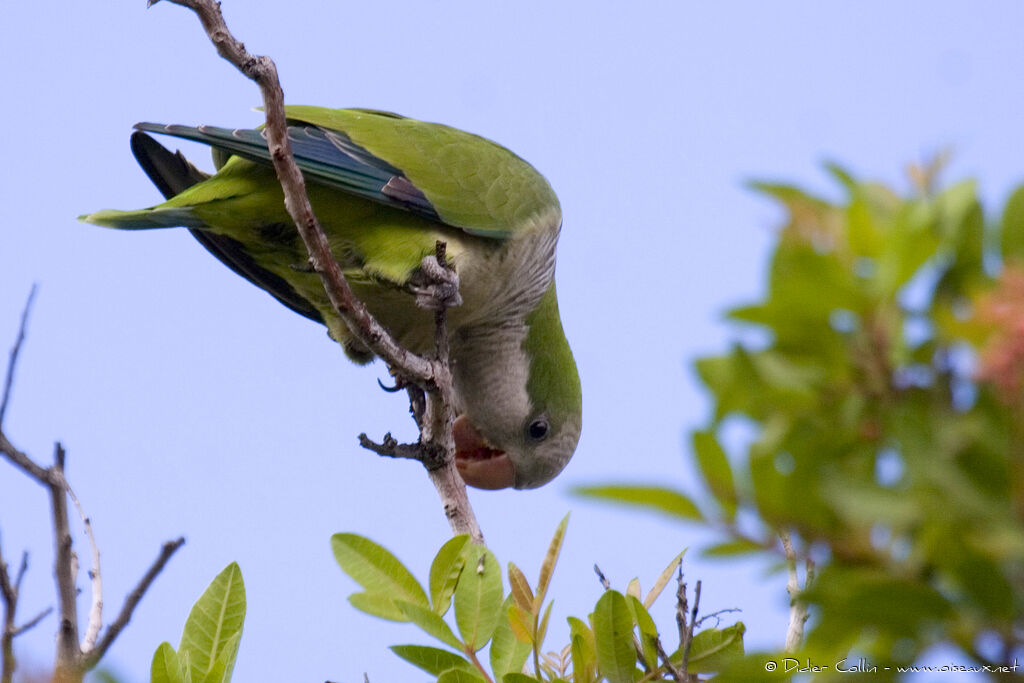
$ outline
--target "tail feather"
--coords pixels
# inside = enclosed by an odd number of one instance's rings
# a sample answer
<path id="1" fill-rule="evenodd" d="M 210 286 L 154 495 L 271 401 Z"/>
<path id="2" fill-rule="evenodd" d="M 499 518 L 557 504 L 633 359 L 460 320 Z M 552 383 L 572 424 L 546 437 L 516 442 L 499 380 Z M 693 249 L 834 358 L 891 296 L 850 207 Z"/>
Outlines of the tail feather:
<path id="1" fill-rule="evenodd" d="M 190 207 L 154 207 L 152 208 L 133 211 L 103 210 L 90 214 L 79 216 L 79 220 L 94 224 L 112 228 L 130 230 L 140 230 L 179 227 L 201 228 L 205 225 L 194 216 Z"/>
<path id="2" fill-rule="evenodd" d="M 141 229 L 175 227 L 188 227 L 192 235 L 212 254 L 237 274 L 265 290 L 290 309 L 317 322 L 322 322 L 322 317 L 313 305 L 297 293 L 291 285 L 281 277 L 256 263 L 240 242 L 225 235 L 214 233 L 200 220 L 195 217 L 190 207 L 156 207 L 135 211 L 121 211 L 107 210 L 81 217 L 83 221 L 120 229 Z M 173 153 L 142 132 L 135 132 L 131 137 L 131 149 L 141 167 L 165 198 L 169 199 L 210 177 L 190 163 L 180 152 Z"/>

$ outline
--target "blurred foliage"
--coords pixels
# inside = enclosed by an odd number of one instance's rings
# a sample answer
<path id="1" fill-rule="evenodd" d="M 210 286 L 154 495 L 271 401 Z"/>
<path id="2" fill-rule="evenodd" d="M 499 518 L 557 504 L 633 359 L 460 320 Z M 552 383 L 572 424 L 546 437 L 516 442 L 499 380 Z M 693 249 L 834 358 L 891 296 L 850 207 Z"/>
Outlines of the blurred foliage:
<path id="1" fill-rule="evenodd" d="M 787 184 L 753 183 L 753 187 L 781 204 L 785 214 L 762 301 L 730 310 L 728 318 L 754 330 L 725 354 L 697 360 L 696 371 L 713 398 L 713 419 L 692 437 L 695 461 L 706 488 L 707 505 L 697 506 L 683 492 L 639 487 L 589 487 L 582 493 L 701 522 L 721 531 L 721 541 L 704 552 L 716 556 L 781 555 L 778 531 L 789 530 L 801 557 L 817 563 L 816 579 L 802 595 L 813 612 L 801 661 L 835 663 L 850 654 L 879 667 L 911 664 L 937 643 L 956 648 L 978 665 L 1009 665 L 1024 657 L 1024 259 L 1024 186 L 1012 194 L 1000 216 L 985 215 L 973 181 L 934 191 L 939 164 L 910 170 L 915 189 L 907 197 L 879 184 L 861 182 L 834 164 L 827 169 L 841 188 L 842 200 L 832 201 Z M 732 671 L 764 674 L 765 656 Z"/>
<path id="2" fill-rule="evenodd" d="M 534 587 L 514 563 L 507 564 L 508 592 L 503 589 L 501 565 L 488 548 L 471 544 L 468 536 L 456 536 L 437 552 L 429 571 L 429 594 L 392 553 L 365 537 L 343 532 L 331 537 L 335 557 L 342 569 L 365 590 L 348 598 L 357 609 L 382 618 L 412 623 L 443 646 L 397 645 L 391 648 L 396 655 L 435 677 L 438 683 L 526 683 L 532 681 L 585 683 L 672 680 L 674 675 L 715 671 L 743 656 L 743 624 L 698 630 L 700 619 L 690 629 L 680 629 L 681 644 L 669 653 L 648 611 L 679 568 L 680 583 L 682 553 L 671 561 L 644 597 L 639 581 L 634 579 L 623 593 L 606 587 L 591 613 L 584 618 L 569 617 L 570 642 L 558 651 L 545 651 L 544 644 L 553 605 L 546 596 L 566 531 L 568 516 L 559 525 L 546 553 Z M 685 600 L 685 585 L 677 588 L 677 600 Z M 483 658 L 477 654 L 489 644 L 489 657 Z M 445 616 L 454 611 L 454 628 Z"/>

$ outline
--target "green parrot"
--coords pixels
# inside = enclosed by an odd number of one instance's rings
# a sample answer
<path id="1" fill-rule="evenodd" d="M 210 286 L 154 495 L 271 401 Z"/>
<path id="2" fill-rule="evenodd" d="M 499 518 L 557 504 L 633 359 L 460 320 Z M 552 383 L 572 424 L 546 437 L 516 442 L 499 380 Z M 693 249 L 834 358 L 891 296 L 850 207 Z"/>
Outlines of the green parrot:
<path id="1" fill-rule="evenodd" d="M 578 372 L 560 321 L 554 284 L 555 252 L 561 224 L 560 204 L 547 181 L 529 164 L 497 143 L 457 129 L 373 110 L 288 106 L 289 136 L 298 167 L 305 175 L 309 197 L 337 259 L 356 295 L 405 348 L 424 354 L 433 347 L 434 315 L 415 302 L 424 282 L 420 264 L 441 239 L 459 278 L 462 303 L 448 312 L 456 416 L 454 427 L 457 466 L 466 483 L 482 489 L 533 488 L 549 482 L 565 467 L 576 448 L 582 425 L 582 398 Z M 328 301 L 318 276 L 307 267 L 308 255 L 287 212 L 262 131 L 140 123 L 130 141 L 136 160 L 168 201 L 137 211 L 106 210 L 80 217 L 87 222 L 119 229 L 184 227 L 220 261 L 294 311 L 324 325 L 353 361 L 367 364 L 374 356 L 355 338 Z M 212 176 L 197 169 L 179 153 L 171 153 L 142 130 L 210 144 L 217 170 Z"/>

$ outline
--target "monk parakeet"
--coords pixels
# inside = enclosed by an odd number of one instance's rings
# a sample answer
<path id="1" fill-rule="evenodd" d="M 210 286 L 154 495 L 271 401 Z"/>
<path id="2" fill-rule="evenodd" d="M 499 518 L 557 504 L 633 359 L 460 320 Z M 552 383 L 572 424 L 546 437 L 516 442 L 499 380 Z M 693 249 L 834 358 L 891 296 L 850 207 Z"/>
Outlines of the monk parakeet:
<path id="1" fill-rule="evenodd" d="M 563 469 L 576 448 L 581 428 L 581 390 L 576 366 L 559 318 L 554 281 L 556 245 L 561 225 L 560 205 L 548 182 L 524 160 L 490 140 L 452 128 L 379 111 L 288 106 L 289 137 L 315 212 L 355 293 L 402 345 L 416 352 L 428 352 L 433 344 L 434 316 L 414 303 L 423 260 L 442 239 L 460 280 L 461 305 L 449 310 L 450 343 L 457 418 L 454 427 L 458 467 L 466 483 L 481 488 L 533 488 L 547 483 Z M 324 325 L 354 362 L 368 363 L 373 356 L 351 333 L 329 303 L 318 276 L 307 268 L 307 253 L 283 205 L 283 198 L 262 131 L 142 124 L 131 138 L 132 150 L 141 166 L 168 201 L 150 208 L 133 211 L 106 210 L 81 217 L 87 222 L 120 229 L 185 227 L 218 259 L 294 311 Z M 210 144 L 218 171 L 212 176 L 198 170 L 179 153 L 170 153 L 142 130 Z"/>

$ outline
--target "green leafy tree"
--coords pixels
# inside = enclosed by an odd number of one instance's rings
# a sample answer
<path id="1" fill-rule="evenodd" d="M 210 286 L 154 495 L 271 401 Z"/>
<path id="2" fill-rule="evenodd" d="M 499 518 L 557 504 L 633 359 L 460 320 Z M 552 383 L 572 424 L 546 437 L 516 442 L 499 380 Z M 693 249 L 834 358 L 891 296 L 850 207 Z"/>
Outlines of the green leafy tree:
<path id="1" fill-rule="evenodd" d="M 974 182 L 962 182 L 936 193 L 932 188 L 937 167 L 912 170 L 917 187 L 905 197 L 882 185 L 858 181 L 837 166 L 827 167 L 844 195 L 836 202 L 788 185 L 755 182 L 754 187 L 778 201 L 786 211 L 762 301 L 730 310 L 730 319 L 759 332 L 760 343 L 737 342 L 727 353 L 698 360 L 695 366 L 715 405 L 711 424 L 693 434 L 693 452 L 712 503 L 698 509 L 683 492 L 630 487 L 586 489 L 592 496 L 673 512 L 682 520 L 700 520 L 723 532 L 721 542 L 705 550 L 710 555 L 781 554 L 780 533 L 792 542 L 791 572 L 798 558 L 817 566 L 815 580 L 794 599 L 810 606 L 814 615 L 801 656 L 829 666 L 855 653 L 877 667 L 909 665 L 936 643 L 956 647 L 980 667 L 1009 670 L 1024 653 L 1024 202 L 1024 188 L 1016 190 L 999 217 L 985 216 Z M 764 676 L 764 656 L 731 671 Z"/>

